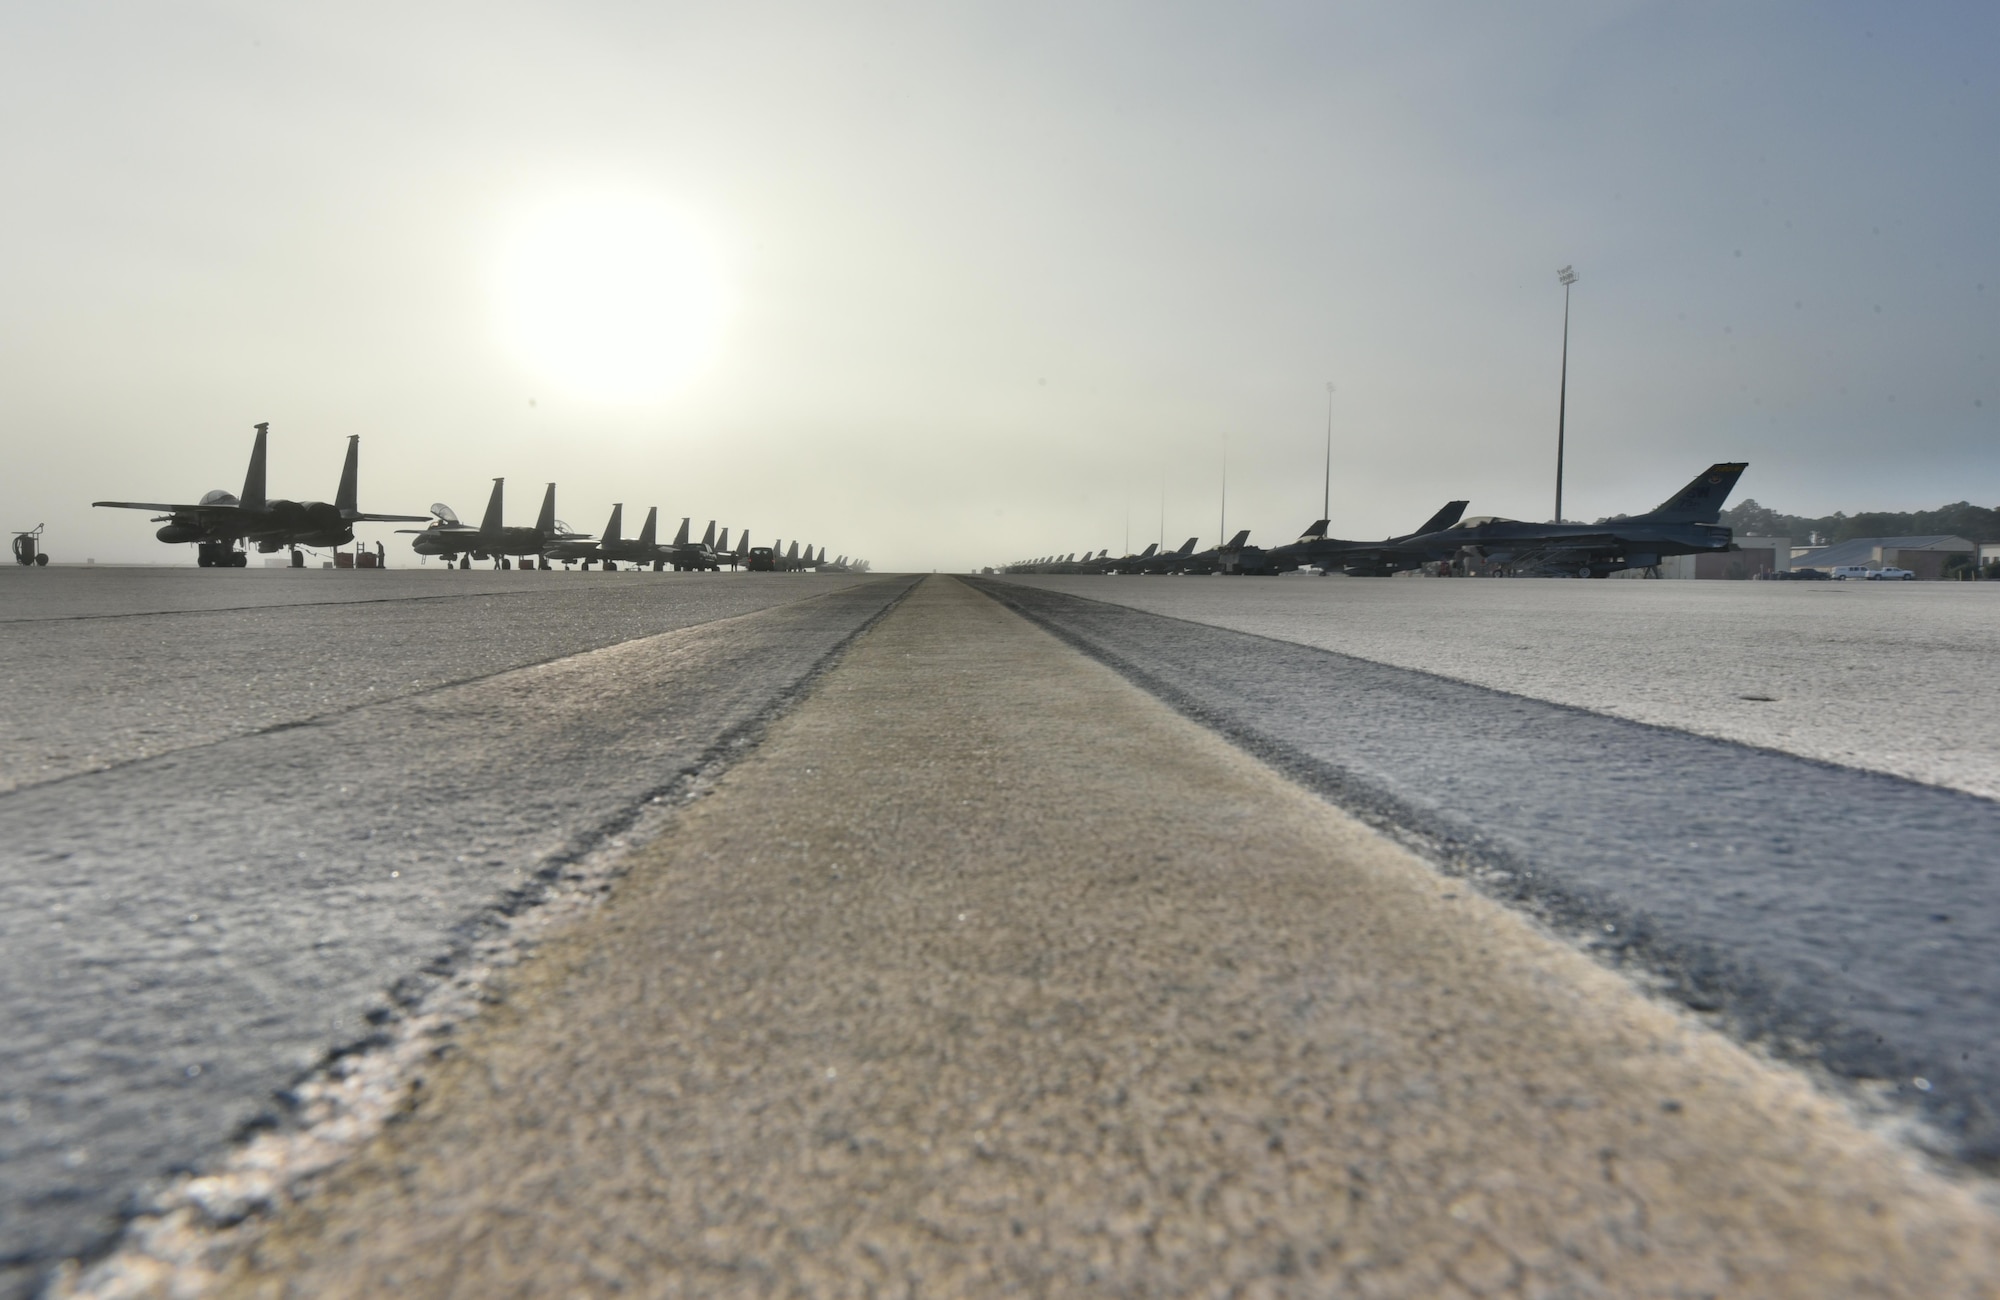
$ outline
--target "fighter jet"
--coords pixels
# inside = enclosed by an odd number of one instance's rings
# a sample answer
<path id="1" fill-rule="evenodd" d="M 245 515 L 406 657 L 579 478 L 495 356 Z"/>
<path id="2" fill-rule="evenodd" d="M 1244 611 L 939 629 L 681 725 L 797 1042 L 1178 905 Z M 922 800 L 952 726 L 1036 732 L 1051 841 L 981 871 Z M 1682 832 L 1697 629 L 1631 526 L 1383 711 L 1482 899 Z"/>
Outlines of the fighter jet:
<path id="1" fill-rule="evenodd" d="M 1142 566 L 1153 557 L 1157 549 L 1158 543 L 1149 543 L 1142 552 L 1131 554 L 1109 562 L 1106 571 L 1115 574 L 1136 574 L 1144 571 Z"/>
<path id="2" fill-rule="evenodd" d="M 1601 578 L 1628 568 L 1654 568 L 1664 556 L 1731 550 L 1732 530 L 1717 523 L 1724 504 L 1748 464 L 1735 462 L 1713 464 L 1662 505 L 1645 514 L 1597 523 L 1530 523 L 1493 518 L 1468 520 L 1452 528 L 1409 539 L 1403 545 L 1412 550 L 1427 549 L 1441 558 L 1467 553 L 1488 562 L 1538 572 Z"/>
<path id="3" fill-rule="evenodd" d="M 621 562 L 638 566 L 651 565 L 656 572 L 664 567 L 661 549 L 656 543 L 657 507 L 651 507 L 638 537 L 626 540 L 622 534 L 622 502 L 614 506 L 603 533 L 597 540 L 557 541 L 546 548 L 547 557 L 566 563 L 579 562 L 586 571 L 593 562 L 601 562 L 604 571 L 614 571 Z"/>
<path id="4" fill-rule="evenodd" d="M 337 547 L 353 541 L 353 524 L 360 522 L 425 522 L 429 516 L 360 513 L 357 503 L 358 435 L 350 436 L 342 473 L 333 503 L 266 498 L 267 423 L 255 424 L 256 436 L 241 496 L 218 489 L 207 493 L 195 505 L 110 501 L 92 502 L 93 506 L 164 512 L 154 522 L 164 523 L 155 536 L 167 544 L 197 543 L 199 567 L 247 567 L 249 544 L 266 554 L 290 548 L 292 568 L 305 565 L 299 547 Z"/>
<path id="5" fill-rule="evenodd" d="M 1270 560 L 1293 567 L 1312 566 L 1327 574 L 1337 568 L 1349 576 L 1390 576 L 1399 571 L 1417 568 L 1429 561 L 1442 558 L 1435 547 L 1424 543 L 1425 538 L 1457 525 L 1469 502 L 1460 500 L 1448 502 L 1413 533 L 1371 542 L 1326 538 L 1327 520 L 1317 520 L 1294 542 L 1271 550 Z"/>
<path id="6" fill-rule="evenodd" d="M 1206 575 L 1224 571 L 1226 564 L 1233 555 L 1240 553 L 1247 543 L 1248 529 L 1240 531 L 1229 540 L 1211 548 L 1190 554 L 1184 553 L 1170 571 L 1177 573 L 1192 575 Z"/>
<path id="7" fill-rule="evenodd" d="M 435 502 L 431 508 L 436 520 L 428 529 L 398 531 L 414 534 L 412 546 L 419 555 L 440 556 L 467 569 L 472 559 L 492 559 L 496 568 L 510 568 L 509 556 L 522 556 L 521 568 L 551 568 L 543 551 L 553 543 L 588 541 L 588 535 L 576 533 L 555 518 L 555 483 L 548 484 L 537 523 L 534 527 L 503 526 L 504 478 L 496 478 L 485 515 L 477 529 L 462 524 L 450 507 Z"/>
<path id="8" fill-rule="evenodd" d="M 1131 570 L 1141 574 L 1159 575 L 1177 572 L 1180 564 L 1193 555 L 1199 537 L 1190 537 L 1175 551 L 1152 554 L 1150 559 L 1144 561 Z"/>

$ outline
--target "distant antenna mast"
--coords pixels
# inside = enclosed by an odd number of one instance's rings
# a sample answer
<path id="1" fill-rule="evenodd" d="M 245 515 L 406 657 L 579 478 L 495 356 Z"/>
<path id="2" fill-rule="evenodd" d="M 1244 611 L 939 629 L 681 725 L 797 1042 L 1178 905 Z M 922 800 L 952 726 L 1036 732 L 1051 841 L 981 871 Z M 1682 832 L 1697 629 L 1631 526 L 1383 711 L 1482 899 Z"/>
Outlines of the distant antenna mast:
<path id="1" fill-rule="evenodd" d="M 1337 386 L 1329 380 L 1325 386 L 1328 397 L 1327 404 L 1325 476 L 1323 491 L 1323 503 L 1321 518 L 1330 518 L 1330 475 L 1331 453 L 1331 424 L 1333 396 Z"/>
<path id="2" fill-rule="evenodd" d="M 1160 550 L 1164 551 L 1164 515 L 1166 496 L 1165 471 L 1163 465 L 1161 473 L 1160 510 L 1160 522 L 1158 546 Z"/>
<path id="3" fill-rule="evenodd" d="M 1570 299 L 1570 288 L 1578 278 L 1571 265 L 1566 265 L 1558 270 L 1558 278 L 1565 291 L 1565 299 L 1559 396 L 1558 451 L 1556 471 L 1555 522 L 1561 523 L 1563 518 L 1562 489 L 1565 443 L 1567 345 Z"/>

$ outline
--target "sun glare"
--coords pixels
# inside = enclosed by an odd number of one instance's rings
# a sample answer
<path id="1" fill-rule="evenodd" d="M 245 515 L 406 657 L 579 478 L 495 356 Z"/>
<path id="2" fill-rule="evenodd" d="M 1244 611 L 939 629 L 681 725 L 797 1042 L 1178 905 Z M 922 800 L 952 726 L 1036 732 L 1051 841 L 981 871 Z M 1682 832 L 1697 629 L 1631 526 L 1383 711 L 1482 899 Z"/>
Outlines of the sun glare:
<path id="1" fill-rule="evenodd" d="M 503 248 L 497 294 L 509 346 L 548 380 L 586 398 L 611 401 L 661 398 L 686 382 L 711 359 L 719 342 L 725 306 L 722 276 L 708 244 L 682 217 L 661 203 L 631 198 L 574 199 L 543 208 L 520 225 Z"/>

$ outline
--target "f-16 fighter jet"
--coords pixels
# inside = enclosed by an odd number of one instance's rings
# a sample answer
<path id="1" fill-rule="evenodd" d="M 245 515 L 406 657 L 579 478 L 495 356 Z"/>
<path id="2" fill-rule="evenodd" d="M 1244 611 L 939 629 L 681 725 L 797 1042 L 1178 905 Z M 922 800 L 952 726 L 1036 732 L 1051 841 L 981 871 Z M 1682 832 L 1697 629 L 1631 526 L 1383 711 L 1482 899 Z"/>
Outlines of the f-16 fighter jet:
<path id="1" fill-rule="evenodd" d="M 1192 555 L 1199 537 L 1190 537 L 1176 550 L 1156 553 L 1150 546 L 1143 557 L 1119 562 L 1122 567 L 1115 569 L 1119 572 L 1157 575 L 1175 572 L 1178 565 Z"/>
<path id="2" fill-rule="evenodd" d="M 1408 539 L 1403 545 L 1412 550 L 1429 550 L 1435 559 L 1469 553 L 1485 561 L 1540 572 L 1600 578 L 1627 568 L 1654 568 L 1664 556 L 1729 551 L 1733 545 L 1731 529 L 1718 523 L 1720 511 L 1748 463 L 1718 463 L 1708 468 L 1662 505 L 1647 514 L 1597 523 L 1530 523 L 1492 518 L 1470 520 L 1451 528 Z"/>
<path id="3" fill-rule="evenodd" d="M 1465 500 L 1450 501 L 1413 533 L 1372 542 L 1326 538 L 1327 519 L 1317 520 L 1295 542 L 1270 550 L 1266 562 L 1293 568 L 1310 565 L 1328 573 L 1337 568 L 1350 576 L 1390 576 L 1399 571 L 1417 568 L 1429 561 L 1446 557 L 1424 541 L 1427 537 L 1449 529 L 1460 520 L 1468 504 Z"/>
<path id="4" fill-rule="evenodd" d="M 485 515 L 477 529 L 462 524 L 450 508 L 438 502 L 431 507 L 437 521 L 424 530 L 398 530 L 414 534 L 412 546 L 419 555 L 440 556 L 467 569 L 472 559 L 492 559 L 497 568 L 510 568 L 509 556 L 522 556 L 521 568 L 551 568 L 543 551 L 555 542 L 589 541 L 588 535 L 575 533 L 555 517 L 555 483 L 548 484 L 537 523 L 533 527 L 503 526 L 504 478 L 496 478 Z"/>
<path id="5" fill-rule="evenodd" d="M 1227 560 L 1234 555 L 1241 552 L 1247 543 L 1249 533 L 1248 529 L 1240 531 L 1229 540 L 1215 547 L 1181 556 L 1172 571 L 1192 575 L 1205 575 L 1223 571 Z"/>
<path id="6" fill-rule="evenodd" d="M 199 567 L 246 567 L 250 543 L 266 555 L 289 547 L 293 568 L 305 565 L 299 547 L 337 547 L 353 541 L 353 524 L 360 522 L 425 522 L 429 516 L 360 513 L 357 502 L 358 435 L 350 436 L 341 477 L 333 503 L 266 498 L 266 451 L 268 423 L 259 423 L 241 496 L 217 489 L 192 505 L 98 500 L 92 506 L 161 512 L 156 538 L 167 544 L 197 543 Z"/>

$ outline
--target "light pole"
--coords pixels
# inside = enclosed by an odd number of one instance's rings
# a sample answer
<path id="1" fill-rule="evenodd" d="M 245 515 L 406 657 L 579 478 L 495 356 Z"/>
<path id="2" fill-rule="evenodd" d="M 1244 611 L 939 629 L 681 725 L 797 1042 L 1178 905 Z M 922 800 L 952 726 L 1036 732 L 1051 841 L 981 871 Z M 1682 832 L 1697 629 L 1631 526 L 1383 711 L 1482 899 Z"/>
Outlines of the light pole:
<path id="1" fill-rule="evenodd" d="M 1563 518 L 1562 503 L 1562 484 L 1565 443 L 1567 344 L 1569 316 L 1570 288 L 1579 278 L 1571 266 L 1566 265 L 1558 270 L 1558 278 L 1565 291 L 1565 303 L 1562 342 L 1562 356 L 1559 394 L 1558 453 L 1556 471 L 1555 522 L 1561 523 Z"/>
<path id="2" fill-rule="evenodd" d="M 1333 396 L 1337 386 L 1331 381 L 1325 384 L 1327 395 L 1326 443 L 1325 475 L 1323 486 L 1323 499 L 1322 518 L 1330 518 L 1330 474 L 1331 452 L 1331 424 Z"/>
<path id="3" fill-rule="evenodd" d="M 1226 526 L 1227 462 L 1227 444 L 1226 435 L 1222 435 L 1222 466 L 1218 548 L 1224 545 L 1227 539 Z"/>

